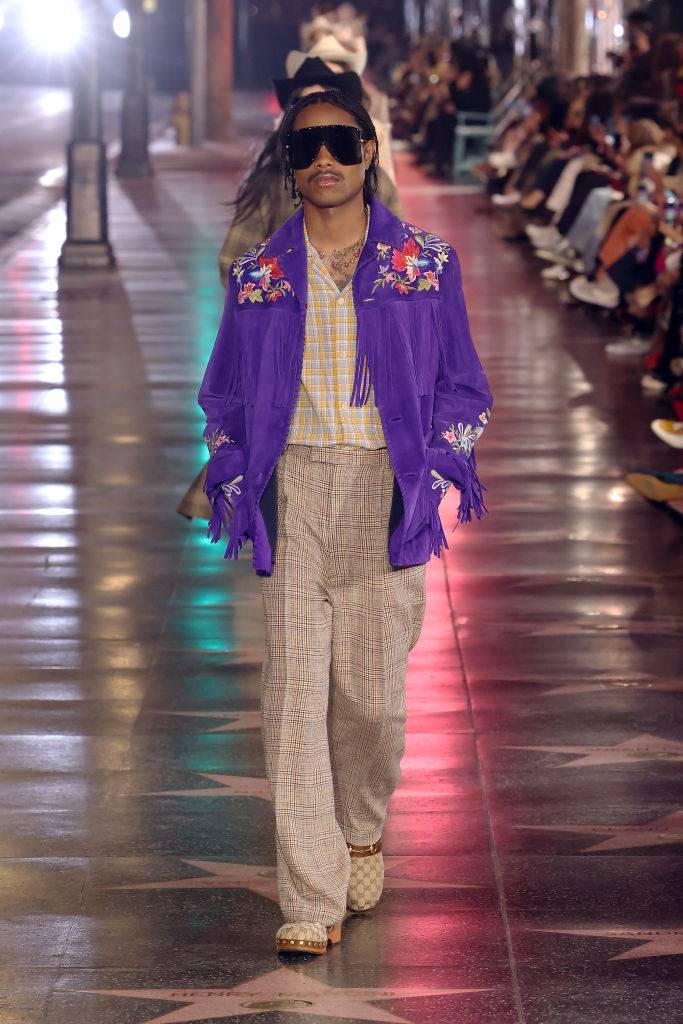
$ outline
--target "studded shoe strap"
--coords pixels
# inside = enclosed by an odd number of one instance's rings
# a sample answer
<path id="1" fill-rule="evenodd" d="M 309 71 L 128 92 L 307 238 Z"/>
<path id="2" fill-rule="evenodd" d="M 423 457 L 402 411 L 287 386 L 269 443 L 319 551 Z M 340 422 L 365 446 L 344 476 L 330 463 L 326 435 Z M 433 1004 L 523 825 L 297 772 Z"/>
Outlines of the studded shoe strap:
<path id="1" fill-rule="evenodd" d="M 368 846 L 359 846 L 347 843 L 348 850 L 352 858 L 357 857 L 364 857 L 373 855 L 380 852 L 382 848 L 382 840 L 381 836 L 376 842 Z"/>

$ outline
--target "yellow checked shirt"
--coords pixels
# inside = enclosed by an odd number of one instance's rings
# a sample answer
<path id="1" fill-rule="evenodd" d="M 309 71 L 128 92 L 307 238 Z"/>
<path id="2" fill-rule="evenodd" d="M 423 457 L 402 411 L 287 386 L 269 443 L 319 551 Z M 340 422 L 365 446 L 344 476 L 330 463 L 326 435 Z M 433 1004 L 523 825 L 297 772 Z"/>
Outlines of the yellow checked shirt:
<path id="1" fill-rule="evenodd" d="M 351 281 L 341 292 L 330 276 L 320 256 L 310 242 L 304 228 L 308 266 L 308 299 L 301 385 L 290 428 L 288 443 L 312 446 L 337 445 L 372 449 L 385 448 L 386 444 L 372 388 L 365 406 L 357 407 L 349 404 L 354 378 L 356 350 L 356 321 Z"/>

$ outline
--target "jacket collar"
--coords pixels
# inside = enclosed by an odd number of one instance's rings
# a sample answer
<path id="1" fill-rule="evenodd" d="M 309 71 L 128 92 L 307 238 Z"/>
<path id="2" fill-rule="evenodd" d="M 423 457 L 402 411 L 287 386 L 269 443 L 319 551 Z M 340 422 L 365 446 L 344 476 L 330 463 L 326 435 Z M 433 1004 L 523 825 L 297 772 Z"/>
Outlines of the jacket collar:
<path id="1" fill-rule="evenodd" d="M 267 257 L 276 257 L 286 277 L 291 283 L 295 294 L 305 307 L 307 290 L 307 265 L 303 218 L 303 208 L 299 208 L 273 235 L 262 254 Z M 393 213 L 373 196 L 370 206 L 370 219 L 367 239 L 359 259 L 357 270 L 377 256 L 377 242 L 401 248 L 403 238 L 403 224 Z"/>

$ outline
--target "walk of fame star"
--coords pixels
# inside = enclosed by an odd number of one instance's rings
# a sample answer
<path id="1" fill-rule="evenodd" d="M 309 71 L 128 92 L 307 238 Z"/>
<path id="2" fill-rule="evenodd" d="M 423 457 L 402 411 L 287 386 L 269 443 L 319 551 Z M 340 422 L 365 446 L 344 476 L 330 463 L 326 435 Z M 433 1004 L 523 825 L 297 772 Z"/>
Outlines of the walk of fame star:
<path id="1" fill-rule="evenodd" d="M 630 619 L 626 620 L 603 617 L 601 622 L 597 616 L 593 618 L 582 617 L 573 620 L 565 619 L 549 622 L 540 622 L 536 620 L 509 620 L 503 623 L 497 622 L 482 623 L 480 618 L 469 627 L 473 634 L 487 626 L 506 634 L 532 638 L 544 636 L 557 637 L 584 636 L 591 637 L 607 634 L 677 636 L 680 630 L 680 623 L 675 617 L 667 620 Z"/>
<path id="2" fill-rule="evenodd" d="M 198 788 L 169 791 L 150 791 L 134 794 L 138 796 L 224 797 L 254 797 L 269 801 L 273 800 L 267 779 L 242 776 L 205 773 L 196 773 L 201 777 L 218 784 L 209 788 Z M 392 796 L 392 802 L 397 800 L 436 797 L 457 797 L 463 794 L 462 786 L 439 782 L 432 784 L 426 784 L 399 786 Z"/>
<path id="3" fill-rule="evenodd" d="M 625 676 L 617 678 L 587 681 L 583 682 L 579 681 L 555 685 L 542 692 L 539 696 L 552 696 L 591 693 L 613 693 L 626 690 L 674 692 L 683 691 L 683 678 L 645 678 L 638 676 L 631 678 Z M 547 683 L 548 679 L 532 681 Z"/>
<path id="4" fill-rule="evenodd" d="M 216 787 L 169 791 L 151 791 L 133 795 L 148 796 L 226 797 L 231 796 L 254 797 L 268 801 L 272 800 L 270 786 L 267 779 L 235 775 L 228 775 L 208 773 L 196 773 L 201 777 L 217 783 Z"/>
<path id="5" fill-rule="evenodd" d="M 580 852 L 595 852 L 658 846 L 668 844 L 683 843 L 683 810 L 678 810 L 671 814 L 640 825 L 517 825 L 516 829 L 544 832 L 568 833 L 592 836 L 607 836 L 611 838 L 585 848 Z"/>
<path id="6" fill-rule="evenodd" d="M 277 1011 L 350 1020 L 381 1021 L 390 1024 L 412 1024 L 406 1019 L 374 1005 L 377 1001 L 410 998 L 427 998 L 483 992 L 489 989 L 429 988 L 424 986 L 374 987 L 335 987 L 283 966 L 227 989 L 215 988 L 197 989 L 79 990 L 90 994 L 186 1004 L 181 1008 L 148 1020 L 141 1024 L 179 1024 Z"/>
<path id="7" fill-rule="evenodd" d="M 511 749 L 555 753 L 578 754 L 583 756 L 558 767 L 566 768 L 582 766 L 616 764 L 658 760 L 670 762 L 683 762 L 683 744 L 647 734 L 611 746 L 550 746 L 528 745 L 509 745 L 505 749 Z"/>
<path id="8" fill-rule="evenodd" d="M 213 861 L 182 860 L 184 864 L 209 873 L 204 875 L 180 879 L 103 887 L 108 890 L 217 889 L 241 888 L 249 890 L 274 902 L 278 901 L 275 867 L 259 865 Z M 396 856 L 384 855 L 385 873 L 384 890 L 399 889 L 442 890 L 478 888 L 482 886 L 462 883 L 420 880 L 399 874 L 414 862 L 421 863 L 423 858 L 416 856 Z"/>
<path id="9" fill-rule="evenodd" d="M 624 941 L 637 942 L 638 945 L 607 959 L 612 960 L 638 959 L 658 956 L 683 955 L 683 929 L 657 929 L 637 928 L 617 925 L 613 927 L 590 929 L 548 928 L 529 929 L 530 931 L 555 934 L 607 938 Z"/>
<path id="10" fill-rule="evenodd" d="M 548 687 L 538 695 L 543 697 L 595 693 L 613 693 L 626 690 L 671 692 L 683 692 L 683 677 L 667 678 L 645 677 L 641 674 L 631 674 L 625 673 L 618 676 L 592 673 L 590 680 L 582 679 L 567 680 L 563 682 L 552 681 L 546 676 L 533 677 L 529 676 L 520 679 L 510 680 L 502 678 L 492 680 L 492 682 L 508 686 L 507 693 L 512 688 L 511 683 L 521 686 L 534 685 Z"/>
<path id="11" fill-rule="evenodd" d="M 237 711 L 197 710 L 185 711 L 158 709 L 150 709 L 147 713 L 202 719 L 212 719 L 227 720 L 226 724 L 206 730 L 207 733 L 219 733 L 255 729 L 260 729 L 262 723 L 261 714 L 259 710 Z M 459 711 L 463 708 L 462 702 L 442 702 L 426 699 L 422 696 L 416 696 L 409 700 L 409 715 L 435 713 L 440 715 Z"/>
<path id="12" fill-rule="evenodd" d="M 259 710 L 243 711 L 189 711 L 155 710 L 151 713 L 183 717 L 198 718 L 229 719 L 226 724 L 207 730 L 208 733 L 219 733 L 252 729 L 261 729 L 261 715 Z"/>

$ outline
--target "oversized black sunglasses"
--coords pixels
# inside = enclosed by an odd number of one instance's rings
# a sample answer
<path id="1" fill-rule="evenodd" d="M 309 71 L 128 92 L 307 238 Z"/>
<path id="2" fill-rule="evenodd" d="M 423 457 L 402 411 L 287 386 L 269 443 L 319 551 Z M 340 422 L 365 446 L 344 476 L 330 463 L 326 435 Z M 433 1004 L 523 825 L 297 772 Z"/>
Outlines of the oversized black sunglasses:
<path id="1" fill-rule="evenodd" d="M 362 134 L 359 128 L 349 125 L 339 124 L 309 127 L 291 131 L 287 143 L 287 156 L 292 169 L 297 170 L 309 167 L 315 160 L 323 144 L 338 163 L 344 165 L 352 165 L 361 163 L 363 159 Z"/>

